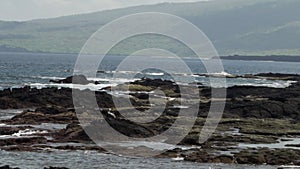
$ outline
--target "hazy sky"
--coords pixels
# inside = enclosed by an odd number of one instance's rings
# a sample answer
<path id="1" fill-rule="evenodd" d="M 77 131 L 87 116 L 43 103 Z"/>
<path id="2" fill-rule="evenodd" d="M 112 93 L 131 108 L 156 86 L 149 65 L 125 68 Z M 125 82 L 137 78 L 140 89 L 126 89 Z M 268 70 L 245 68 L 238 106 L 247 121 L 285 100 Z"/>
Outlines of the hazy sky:
<path id="1" fill-rule="evenodd" d="M 201 1 L 199 0 L 0 0 L 0 20 L 11 20 L 18 21 L 35 19 L 40 18 L 45 18 L 61 16 L 81 13 L 85 13 L 103 10 L 107 9 L 111 9 L 132 6 L 140 5 L 145 4 L 151 4 L 165 2 L 188 2 Z"/>

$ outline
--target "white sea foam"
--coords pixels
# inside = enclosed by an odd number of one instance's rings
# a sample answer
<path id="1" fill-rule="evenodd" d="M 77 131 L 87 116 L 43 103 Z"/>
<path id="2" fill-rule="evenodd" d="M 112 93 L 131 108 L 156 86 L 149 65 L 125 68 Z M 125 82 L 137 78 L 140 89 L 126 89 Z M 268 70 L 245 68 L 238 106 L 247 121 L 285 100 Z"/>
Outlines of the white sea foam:
<path id="1" fill-rule="evenodd" d="M 134 71 L 101 71 L 101 70 L 96 73 L 101 74 L 101 73 L 112 74 L 117 74 L 115 73 L 122 74 L 136 74 L 140 72 Z"/>
<path id="2" fill-rule="evenodd" d="M 140 72 L 136 71 L 113 71 L 116 73 L 130 74 L 136 74 Z"/>
<path id="3" fill-rule="evenodd" d="M 177 105 L 172 106 L 174 107 L 170 107 L 173 108 L 186 109 L 190 108 L 188 107 L 190 106 Z"/>
<path id="4" fill-rule="evenodd" d="M 145 73 L 137 71 L 100 71 L 97 73 L 101 73 L 114 74 L 142 74 L 154 76 L 162 76 L 165 74 L 161 72 L 147 72 Z"/>
<path id="5" fill-rule="evenodd" d="M 94 81 L 105 82 L 109 82 L 110 80 L 111 79 L 103 78 L 87 78 L 87 80 Z"/>
<path id="6" fill-rule="evenodd" d="M 252 78 L 233 78 L 227 79 L 226 86 L 221 86 L 221 82 L 219 85 L 218 82 L 218 78 L 232 77 L 236 76 L 226 72 L 220 72 L 218 73 L 214 73 L 200 74 L 190 75 L 184 74 L 180 75 L 178 74 L 176 75 L 183 76 L 190 76 L 199 78 L 198 81 L 199 82 L 207 86 L 215 87 L 219 87 L 244 86 L 252 86 L 265 87 L 284 88 L 288 87 L 294 83 L 296 82 L 294 81 L 275 80 L 271 80 L 256 78 L 258 79 Z M 58 84 L 52 83 L 46 84 L 40 83 L 24 84 L 33 87 L 40 88 L 49 87 L 68 88 L 72 88 L 81 90 L 88 89 L 95 91 L 97 91 L 103 88 L 108 87 L 113 87 L 119 85 L 117 84 L 122 84 L 139 80 L 138 78 L 102 78 L 98 77 L 96 78 L 88 78 L 88 80 L 98 81 L 103 84 L 101 84 L 95 85 L 97 84 L 80 85 L 76 84 Z M 165 74 L 163 73 L 147 73 L 145 74 L 156 76 L 162 76 Z M 207 76 L 214 78 L 213 83 L 210 84 L 210 82 Z M 56 77 L 41 77 L 43 78 L 62 79 L 64 78 Z M 175 82 L 179 85 L 188 85 L 184 83 L 180 82 Z"/>
<path id="7" fill-rule="evenodd" d="M 214 77 L 233 77 L 235 76 L 231 74 L 224 71 L 217 73 L 206 73 L 206 75 Z"/>
<path id="8" fill-rule="evenodd" d="M 111 87 L 117 86 L 119 84 L 123 84 L 128 82 L 132 82 L 140 79 L 133 78 L 135 79 L 117 78 L 88 78 L 86 79 L 94 81 L 105 82 L 101 84 L 95 84 L 91 83 L 86 85 L 76 84 L 67 84 L 59 83 L 61 84 L 53 83 L 25 83 L 25 85 L 26 85 L 40 89 L 43 88 L 50 87 L 65 88 L 69 88 L 83 90 L 88 89 L 94 91 L 98 91 L 102 89 L 102 88 Z"/>
<path id="9" fill-rule="evenodd" d="M 130 82 L 132 82 L 140 79 L 135 78 L 131 79 L 123 78 L 86 78 L 89 80 L 103 82 L 112 83 L 116 84 L 114 83 L 120 84 Z"/>
<path id="10" fill-rule="evenodd" d="M 157 76 L 163 76 L 165 74 L 163 73 L 145 73 L 146 75 Z"/>
<path id="11" fill-rule="evenodd" d="M 140 147 L 142 146 L 150 148 L 154 150 L 171 150 L 176 148 L 180 148 L 184 150 L 186 150 L 194 148 L 199 148 L 201 147 L 189 146 L 184 146 L 176 145 L 160 142 L 142 141 L 131 141 L 129 142 L 125 141 L 123 142 L 114 143 L 112 142 L 105 142 L 99 143 L 99 145 L 106 146 L 115 145 L 113 146 L 126 147 L 132 147 L 130 148 Z"/>
<path id="12" fill-rule="evenodd" d="M 241 148 L 257 148 L 262 147 L 260 148 L 264 147 L 272 149 L 296 149 L 300 150 L 300 147 L 296 147 L 288 146 L 286 145 L 290 145 L 299 144 L 300 142 L 300 138 L 280 138 L 279 140 L 278 138 L 278 143 L 266 144 L 249 144 L 241 143 L 237 146 Z M 286 139 L 290 141 L 283 141 L 281 140 Z"/>
<path id="13" fill-rule="evenodd" d="M 266 81 L 263 83 L 243 83 L 237 84 L 235 85 L 244 86 L 250 86 L 265 87 L 281 88 L 286 88 L 290 86 L 297 81 Z"/>
<path id="14" fill-rule="evenodd" d="M 0 138 L 3 139 L 11 138 L 26 137 L 31 137 L 37 134 L 44 134 L 48 133 L 48 132 L 44 130 L 40 130 L 24 129 L 26 130 L 21 130 L 16 133 L 15 133 L 11 135 L 0 135 Z"/>
<path id="15" fill-rule="evenodd" d="M 286 169 L 300 169 L 300 166 L 292 165 L 282 165 L 277 168 L 280 169 L 278 168 Z"/>
<path id="16" fill-rule="evenodd" d="M 171 158 L 172 161 L 184 161 L 184 157 L 177 157 L 175 158 Z"/>
<path id="17" fill-rule="evenodd" d="M 32 87 L 38 88 L 39 89 L 49 87 L 65 88 L 69 88 L 83 90 L 88 89 L 93 91 L 97 91 L 102 89 L 103 88 L 111 86 L 115 86 L 119 84 L 97 84 L 99 85 L 93 84 L 84 85 L 74 84 L 53 84 L 51 83 L 47 84 L 37 83 L 34 83 L 30 84 L 26 84 Z"/>
<path id="18" fill-rule="evenodd" d="M 63 77 L 56 77 L 52 76 L 54 77 L 50 76 L 33 76 L 33 78 L 45 79 L 54 80 L 61 80 L 66 78 Z"/>
<path id="19" fill-rule="evenodd" d="M 28 136 L 36 134 L 44 134 L 49 132 L 46 131 L 36 130 L 26 129 L 25 130 L 21 130 L 18 132 L 11 135 L 17 137 Z"/>

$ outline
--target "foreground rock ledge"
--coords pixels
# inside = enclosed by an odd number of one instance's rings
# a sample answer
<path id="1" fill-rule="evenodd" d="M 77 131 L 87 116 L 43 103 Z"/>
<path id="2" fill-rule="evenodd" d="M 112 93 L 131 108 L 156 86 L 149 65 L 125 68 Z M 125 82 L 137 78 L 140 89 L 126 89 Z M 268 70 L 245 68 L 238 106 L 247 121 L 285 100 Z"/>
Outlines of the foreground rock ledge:
<path id="1" fill-rule="evenodd" d="M 299 165 L 299 150 L 292 149 L 293 145 L 284 149 L 270 149 L 266 148 L 242 149 L 237 148 L 239 143 L 249 143 L 253 144 L 262 143 L 268 144 L 277 142 L 281 138 L 291 138 L 300 137 L 300 90 L 299 75 L 265 74 L 255 75 L 272 79 L 293 80 L 298 81 L 287 88 L 282 89 L 265 87 L 237 86 L 227 88 L 228 96 L 223 118 L 217 130 L 209 140 L 202 144 L 198 143 L 199 133 L 205 121 L 210 105 L 210 88 L 201 86 L 199 88 L 201 100 L 192 100 L 191 104 L 196 101 L 201 102 L 197 120 L 192 130 L 180 144 L 189 146 L 193 145 L 199 147 L 185 150 L 179 148 L 165 152 L 157 157 L 164 158 L 172 158 L 181 157 L 188 161 L 203 163 L 227 163 L 250 164 L 264 164 L 277 165 L 292 164 Z M 68 127 L 61 129 L 49 130 L 45 133 L 34 134 L 27 137 L 0 139 L 0 149 L 10 151 L 42 151 L 46 148 L 72 150 L 92 150 L 105 153 L 105 150 L 95 145 L 79 124 L 72 101 L 72 90 L 65 88 L 60 89 L 54 88 L 33 89 L 28 87 L 0 91 L 0 109 L 29 109 L 8 120 L 4 120 L 0 122 L 12 126 L 0 126 L 0 135 L 11 135 L 27 129 L 37 130 L 34 126 L 44 123 L 64 124 Z M 122 108 L 129 112 L 138 115 L 139 111 L 145 111 L 150 107 L 149 100 L 149 92 L 158 88 L 167 93 L 168 101 L 166 109 L 158 119 L 151 123 L 142 124 L 133 122 L 123 117 L 116 109 L 112 100 L 113 96 L 106 92 L 95 92 L 98 104 L 102 110 L 103 119 L 120 132 L 131 137 L 149 137 L 160 133 L 168 129 L 176 119 L 180 106 L 176 99 L 182 97 L 177 85 L 170 81 L 160 80 L 142 79 L 125 85 L 129 85 L 131 101 L 135 109 Z M 73 146 L 68 145 L 62 146 L 50 146 L 49 143 L 83 143 L 83 145 Z M 94 121 L 89 127 L 96 125 L 100 121 Z M 186 111 L 194 105 L 192 104 L 186 107 Z M 187 85 L 184 90 L 190 90 Z"/>

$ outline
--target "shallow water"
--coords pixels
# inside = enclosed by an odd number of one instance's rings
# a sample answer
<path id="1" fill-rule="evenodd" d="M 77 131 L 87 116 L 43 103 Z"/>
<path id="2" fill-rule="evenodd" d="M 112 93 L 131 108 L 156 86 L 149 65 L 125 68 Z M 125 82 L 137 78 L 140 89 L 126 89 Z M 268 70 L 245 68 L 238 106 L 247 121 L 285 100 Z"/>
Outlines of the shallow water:
<path id="1" fill-rule="evenodd" d="M 31 85 L 34 87 L 59 86 L 56 84 L 50 84 L 48 80 L 61 79 L 72 75 L 75 62 L 76 62 L 77 55 L 73 54 L 55 54 L 23 53 L 0 53 L 0 90 L 5 88 L 20 87 L 26 85 Z M 275 62 L 253 61 L 223 60 L 224 72 L 215 72 L 215 75 L 229 75 L 231 74 L 236 75 L 247 74 L 266 73 L 270 72 L 277 73 L 300 73 L 300 62 L 295 63 L 291 62 Z M 106 86 L 112 84 L 122 83 L 128 81 L 127 76 L 136 75 L 135 78 L 147 77 L 152 78 L 163 78 L 167 79 L 171 78 L 167 74 L 148 69 L 146 72 L 129 72 L 124 70 L 117 73 L 126 78 L 122 79 L 115 79 L 111 80 L 111 78 L 116 72 L 114 71 L 118 65 L 125 57 L 119 56 L 109 56 L 109 59 L 105 58 L 99 67 L 100 73 L 97 74 L 97 80 L 104 81 L 100 86 L 91 86 L 91 88 L 98 89 Z M 262 79 L 251 79 L 240 78 L 236 79 L 227 79 L 227 86 L 240 85 L 248 85 L 280 87 L 285 87 L 289 86 L 291 82 L 281 81 L 270 81 Z M 190 68 L 193 73 L 207 73 L 201 61 L 194 59 L 184 59 L 185 62 Z M 156 61 L 158 59 L 159 63 L 169 65 L 174 62 L 172 59 L 156 58 L 149 58 L 149 60 L 142 60 L 145 62 Z M 206 85 L 210 84 L 209 78 L 193 76 L 197 82 L 200 82 Z M 186 79 L 186 76 L 192 76 L 185 74 L 181 74 L 178 71 L 178 79 Z M 65 84 L 60 87 L 71 87 Z M 213 86 L 218 86 L 218 84 L 213 84 Z M 211 61 L 203 61 L 207 63 Z M 79 88 L 83 86 L 76 86 Z M 133 64 L 138 64 L 138 62 Z"/>
<path id="2" fill-rule="evenodd" d="M 184 146 L 168 144 L 163 142 L 159 142 L 141 141 L 131 141 L 129 142 L 108 143 L 106 142 L 100 143 L 99 142 L 100 147 L 101 145 L 106 146 L 111 146 L 109 145 L 116 146 L 130 148 L 134 148 L 142 146 L 143 147 L 147 147 L 154 150 L 158 150 L 162 151 L 167 150 L 172 150 L 176 148 L 179 148 L 183 150 L 186 150 L 194 148 L 201 148 L 198 146 Z"/>
<path id="3" fill-rule="evenodd" d="M 187 162 L 180 161 L 180 162 L 169 159 L 138 158 L 124 157 L 93 152 L 91 151 L 78 151 L 74 152 L 68 151 L 57 151 L 46 153 L 24 152 L 10 152 L 0 151 L 0 165 L 10 165 L 16 167 L 21 167 L 25 169 L 35 169 L 50 166 L 61 166 L 68 167 L 72 169 L 85 169 L 89 168 L 93 169 L 106 168 L 114 169 L 123 168 L 159 168 L 163 169 L 167 168 L 170 169 L 174 168 L 193 169 L 275 169 L 278 167 L 272 166 L 257 166 L 241 165 L 237 166 L 221 164 L 203 164 Z"/>
<path id="4" fill-rule="evenodd" d="M 24 111 L 24 109 L 12 109 L 6 110 L 0 109 L 0 120 L 2 120 L 9 119 L 18 114 Z M 0 125 L 1 127 L 1 123 Z"/>
<path id="5" fill-rule="evenodd" d="M 65 166 L 71 168 L 83 168 L 81 169 L 90 168 L 174 168 L 221 169 L 272 169 L 277 167 L 271 166 L 258 166 L 236 165 L 212 164 L 202 164 L 180 161 L 183 159 L 164 159 L 142 158 L 122 157 L 120 156 L 104 154 L 91 151 L 61 151 L 46 148 L 44 152 L 36 153 L 38 152 L 12 152 L 0 151 L 0 165 L 9 165 L 17 167 L 32 169 L 41 168 L 47 166 Z M 33 125 L 34 129 L 23 130 L 17 133 L 11 135 L 5 136 L 1 139 L 20 137 L 30 137 L 34 134 L 48 132 L 45 130 L 53 130 L 62 129 L 67 126 L 63 124 L 54 124 L 44 123 L 40 125 Z M 194 147 L 169 145 L 164 143 L 152 142 L 124 142 L 116 144 L 108 143 L 106 144 L 109 145 L 131 147 L 145 146 L 156 150 L 180 148 L 185 149 L 196 148 Z M 66 145 L 79 146 L 95 146 L 93 145 L 85 145 L 77 143 L 49 143 L 48 145 L 53 147 Z M 9 125 L 1 124 L 0 127 L 3 126 L 7 127 L 12 126 L 16 127 L 19 126 L 27 126 L 25 125 Z M 5 117 L 8 115 L 4 113 L 0 115 Z M 5 112 L 12 112 L 6 110 Z M 19 111 L 12 111 L 16 113 Z"/>
<path id="6" fill-rule="evenodd" d="M 281 138 L 277 141 L 279 141 L 279 143 L 267 144 L 250 144 L 240 143 L 238 147 L 243 148 L 262 148 L 279 149 L 296 149 L 300 150 L 300 147 L 286 146 L 287 145 L 295 145 L 300 144 L 300 138 Z M 282 139 L 287 139 L 290 141 L 282 141 Z"/>

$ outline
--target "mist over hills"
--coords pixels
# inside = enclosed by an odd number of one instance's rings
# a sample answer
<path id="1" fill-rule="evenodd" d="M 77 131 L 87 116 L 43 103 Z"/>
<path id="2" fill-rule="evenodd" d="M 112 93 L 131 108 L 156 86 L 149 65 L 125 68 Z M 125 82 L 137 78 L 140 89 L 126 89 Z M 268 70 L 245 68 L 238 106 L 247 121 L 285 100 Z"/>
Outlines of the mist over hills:
<path id="1" fill-rule="evenodd" d="M 202 30 L 211 40 L 221 55 L 232 55 L 236 54 L 257 55 L 300 55 L 300 0 L 216 0 L 214 1 L 187 3 L 166 3 L 154 5 L 148 5 L 119 9 L 97 12 L 95 13 L 67 16 L 56 18 L 35 20 L 23 22 L 0 22 L 0 43 L 1 49 L 14 48 L 21 48 L 25 50 L 36 52 L 75 53 L 79 52 L 86 41 L 90 36 L 102 26 L 109 22 L 122 16 L 139 12 L 164 12 L 180 16 L 190 21 Z M 138 37 L 121 45 L 111 52 L 117 54 L 127 54 L 130 50 L 128 47 L 139 49 L 149 45 L 155 37 Z M 181 49 L 180 44 L 174 43 L 167 39 L 161 39 L 162 44 L 168 44 L 165 48 L 176 50 L 183 55 L 189 55 L 186 49 Z M 138 46 L 131 45 L 136 43 L 137 41 Z"/>

